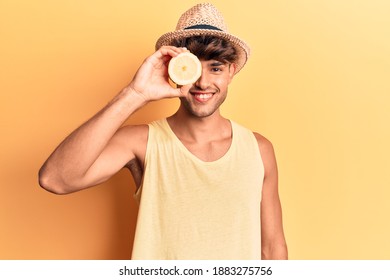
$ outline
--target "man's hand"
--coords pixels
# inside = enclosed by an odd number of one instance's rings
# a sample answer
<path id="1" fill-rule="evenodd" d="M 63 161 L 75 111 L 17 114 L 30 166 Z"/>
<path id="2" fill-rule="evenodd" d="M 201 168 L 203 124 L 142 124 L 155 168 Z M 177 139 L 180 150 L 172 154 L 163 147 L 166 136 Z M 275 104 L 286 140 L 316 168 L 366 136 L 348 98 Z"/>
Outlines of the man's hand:
<path id="1" fill-rule="evenodd" d="M 163 46 L 153 54 L 147 58 L 145 60 L 138 70 L 133 79 L 125 90 L 129 90 L 143 98 L 147 102 L 160 99 L 185 96 L 188 92 L 191 86 L 192 85 L 188 85 L 177 88 L 171 86 L 168 81 L 168 65 L 171 58 L 174 57 L 183 52 L 187 52 L 188 50 L 184 48 L 179 48 L 171 46 Z"/>

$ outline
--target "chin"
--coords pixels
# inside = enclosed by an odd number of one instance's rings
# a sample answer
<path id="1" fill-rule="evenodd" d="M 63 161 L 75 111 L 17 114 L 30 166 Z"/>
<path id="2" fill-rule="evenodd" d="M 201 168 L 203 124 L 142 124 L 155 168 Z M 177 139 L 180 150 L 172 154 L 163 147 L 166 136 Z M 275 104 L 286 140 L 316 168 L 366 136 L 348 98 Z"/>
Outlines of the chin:
<path id="1" fill-rule="evenodd" d="M 189 113 L 191 116 L 199 118 L 206 118 L 212 116 L 216 111 L 217 110 L 207 111 L 199 111 L 191 110 Z"/>
<path id="2" fill-rule="evenodd" d="M 197 106 L 193 104 L 192 104 L 186 100 L 182 100 L 183 109 L 184 109 L 189 116 L 199 118 L 204 118 L 209 117 L 216 113 L 218 110 L 219 106 L 212 106 L 212 104 L 201 106 Z"/>

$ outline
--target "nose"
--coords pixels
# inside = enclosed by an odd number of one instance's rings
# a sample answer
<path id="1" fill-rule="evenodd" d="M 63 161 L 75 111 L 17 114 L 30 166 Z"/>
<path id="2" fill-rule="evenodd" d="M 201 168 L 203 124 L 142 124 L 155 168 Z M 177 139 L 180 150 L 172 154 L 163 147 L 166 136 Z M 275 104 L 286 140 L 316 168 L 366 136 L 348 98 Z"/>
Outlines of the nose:
<path id="1" fill-rule="evenodd" d="M 199 79 L 195 82 L 195 86 L 201 89 L 207 89 L 209 85 L 209 83 L 210 83 L 206 73 L 205 73 L 204 69 L 202 69 L 202 73 Z"/>

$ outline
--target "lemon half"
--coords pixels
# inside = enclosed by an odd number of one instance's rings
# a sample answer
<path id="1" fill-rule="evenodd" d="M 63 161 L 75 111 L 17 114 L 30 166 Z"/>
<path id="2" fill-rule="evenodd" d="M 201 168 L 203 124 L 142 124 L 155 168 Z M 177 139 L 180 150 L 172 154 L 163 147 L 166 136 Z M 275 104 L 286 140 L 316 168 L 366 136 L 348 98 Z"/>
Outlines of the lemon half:
<path id="1" fill-rule="evenodd" d="M 168 69 L 168 73 L 170 78 L 175 84 L 180 85 L 185 85 L 194 83 L 200 78 L 202 71 L 202 67 L 201 63 L 197 57 L 193 54 L 189 52 L 184 52 L 171 59 L 169 63 Z"/>

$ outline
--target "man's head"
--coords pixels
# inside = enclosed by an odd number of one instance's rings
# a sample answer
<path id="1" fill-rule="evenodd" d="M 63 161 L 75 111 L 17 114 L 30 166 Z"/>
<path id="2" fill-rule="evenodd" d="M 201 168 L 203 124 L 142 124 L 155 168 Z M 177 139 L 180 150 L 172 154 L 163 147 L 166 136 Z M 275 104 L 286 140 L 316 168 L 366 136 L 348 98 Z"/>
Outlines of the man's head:
<path id="1" fill-rule="evenodd" d="M 180 17 L 175 31 L 166 33 L 159 38 L 156 44 L 156 50 L 165 45 L 180 47 L 185 47 L 199 58 L 202 64 L 202 76 L 192 85 L 188 95 L 180 98 L 182 111 L 192 116 L 202 118 L 214 115 L 215 112 L 219 112 L 219 108 L 226 98 L 228 87 L 233 77 L 245 64 L 250 54 L 250 50 L 246 43 L 238 38 L 228 33 L 226 25 L 221 14 L 212 4 L 206 3 L 196 5 L 187 11 Z"/>
<path id="2" fill-rule="evenodd" d="M 211 58 L 222 61 L 236 64 L 235 73 L 239 72 L 246 62 L 250 54 L 250 50 L 247 44 L 237 37 L 228 33 L 227 28 L 221 13 L 210 3 L 203 3 L 195 6 L 183 13 L 178 22 L 175 31 L 166 33 L 159 38 L 156 44 L 156 50 L 164 45 L 185 46 L 201 59 L 206 60 L 210 58 L 210 54 L 218 56 Z M 221 58 L 226 56 L 230 58 L 221 60 L 215 58 L 217 57 Z M 207 49 L 207 55 L 201 53 Z M 222 51 L 222 54 L 217 53 Z"/>

